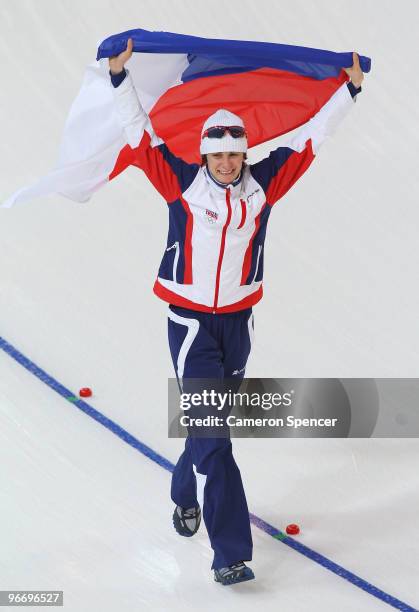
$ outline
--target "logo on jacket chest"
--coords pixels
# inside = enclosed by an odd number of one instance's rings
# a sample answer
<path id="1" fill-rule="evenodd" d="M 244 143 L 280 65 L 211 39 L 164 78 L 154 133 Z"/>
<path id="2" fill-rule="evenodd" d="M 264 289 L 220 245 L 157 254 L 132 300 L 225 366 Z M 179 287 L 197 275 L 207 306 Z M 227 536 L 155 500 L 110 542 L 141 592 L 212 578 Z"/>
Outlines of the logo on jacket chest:
<path id="1" fill-rule="evenodd" d="M 208 222 L 212 224 L 216 222 L 218 218 L 218 213 L 208 209 L 207 208 L 205 212 L 206 214 L 206 218 Z"/>
<path id="2" fill-rule="evenodd" d="M 254 196 L 260 192 L 260 189 L 258 188 L 256 189 L 246 197 L 247 202 L 250 204 L 254 204 L 256 201 Z"/>

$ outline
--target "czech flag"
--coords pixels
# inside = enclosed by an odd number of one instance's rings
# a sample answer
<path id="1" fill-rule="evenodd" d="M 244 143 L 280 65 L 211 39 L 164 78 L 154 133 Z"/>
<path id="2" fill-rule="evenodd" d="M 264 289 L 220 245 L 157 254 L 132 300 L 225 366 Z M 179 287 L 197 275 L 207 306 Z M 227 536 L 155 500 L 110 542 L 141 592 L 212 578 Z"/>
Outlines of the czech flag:
<path id="1" fill-rule="evenodd" d="M 135 153 L 128 144 L 115 105 L 107 58 L 125 50 L 129 38 L 133 39 L 134 53 L 126 65 L 130 72 L 140 101 L 151 120 L 154 130 L 174 154 L 191 163 L 200 161 L 199 146 L 202 126 L 207 117 L 219 108 L 224 108 L 241 116 L 247 128 L 249 147 L 265 142 L 288 132 L 309 121 L 348 78 L 342 68 L 352 66 L 352 52 L 340 53 L 303 47 L 263 42 L 211 39 L 165 32 L 151 32 L 136 28 L 107 38 L 99 45 L 96 62 L 87 67 L 81 88 L 70 110 L 65 126 L 57 163 L 50 173 L 31 186 L 22 188 L 8 199 L 2 206 L 9 207 L 18 202 L 53 193 L 58 193 L 77 202 L 87 202 L 93 193 L 126 168 L 134 159 Z M 364 72 L 370 72 L 371 60 L 360 55 L 360 65 Z"/>

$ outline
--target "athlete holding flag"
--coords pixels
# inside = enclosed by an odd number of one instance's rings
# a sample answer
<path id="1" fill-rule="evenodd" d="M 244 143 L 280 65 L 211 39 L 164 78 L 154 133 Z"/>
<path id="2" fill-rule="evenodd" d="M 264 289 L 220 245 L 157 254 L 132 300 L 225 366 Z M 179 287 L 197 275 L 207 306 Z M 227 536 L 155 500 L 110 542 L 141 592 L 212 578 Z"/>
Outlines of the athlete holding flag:
<path id="1" fill-rule="evenodd" d="M 108 59 L 116 107 L 129 143 L 142 131 L 143 135 L 135 151 L 135 165 L 143 170 L 153 185 L 167 202 L 169 211 L 168 240 L 154 288 L 155 294 L 168 303 L 168 332 L 170 349 L 176 374 L 181 384 L 188 385 L 188 379 L 205 378 L 215 380 L 234 379 L 237 389 L 243 377 L 252 342 L 253 330 L 252 306 L 262 298 L 263 257 L 266 228 L 271 210 L 310 166 L 320 147 L 351 108 L 364 80 L 358 56 L 353 52 L 353 67 L 344 69 L 351 81 L 340 86 L 318 113 L 292 136 L 287 144 L 276 149 L 266 158 L 253 165 L 246 164 L 247 142 L 246 127 L 240 117 L 222 108 L 209 116 L 202 127 L 200 149 L 202 164 L 189 164 L 174 155 L 157 135 L 139 101 L 129 71 L 123 68 L 133 53 L 133 40 L 129 38 L 125 51 Z M 174 527 L 181 536 L 192 536 L 197 532 L 201 519 L 201 510 L 197 500 L 196 479 L 193 468 L 206 476 L 203 515 L 214 554 L 213 567 L 215 581 L 228 585 L 254 578 L 253 572 L 244 562 L 252 559 L 252 541 L 248 509 L 240 473 L 232 454 L 230 437 L 204 438 L 188 436 L 184 451 L 178 461 L 172 477 L 171 496 L 176 506 L 173 516 Z"/>

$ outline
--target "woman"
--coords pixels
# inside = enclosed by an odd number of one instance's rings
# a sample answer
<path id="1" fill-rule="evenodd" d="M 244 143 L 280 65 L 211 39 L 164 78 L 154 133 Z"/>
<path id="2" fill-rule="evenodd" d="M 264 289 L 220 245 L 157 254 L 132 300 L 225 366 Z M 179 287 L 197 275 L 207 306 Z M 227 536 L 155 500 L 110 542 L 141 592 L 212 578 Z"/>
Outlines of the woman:
<path id="1" fill-rule="evenodd" d="M 350 108 L 364 78 L 355 52 L 353 67 L 345 70 L 352 81 L 340 87 L 318 114 L 299 130 L 286 146 L 280 147 L 256 164 L 246 165 L 247 137 L 242 119 L 225 109 L 218 109 L 202 126 L 200 150 L 203 165 L 187 163 L 173 155 L 162 140 L 155 134 L 149 119 L 140 104 L 130 76 L 123 66 L 132 55 L 133 43 L 129 38 L 125 52 L 109 59 L 110 73 L 116 104 L 129 144 L 135 151 L 135 165 L 142 169 L 169 205 L 169 228 L 167 245 L 154 287 L 155 294 L 169 303 L 168 318 L 169 343 L 176 374 L 184 392 L 193 388 L 197 379 L 210 379 L 221 384 L 228 378 L 237 390 L 243 377 L 252 342 L 253 328 L 252 306 L 262 298 L 263 254 L 267 223 L 272 207 L 308 168 L 322 143 Z M 203 514 L 214 555 L 212 567 L 216 581 L 226 585 L 255 578 L 252 571 L 244 562 L 252 559 L 252 542 L 248 509 L 239 470 L 234 460 L 229 437 L 197 437 L 189 435 L 172 477 L 171 497 L 176 506 L 173 516 L 174 527 L 181 536 L 191 537 L 200 526 L 201 512 L 197 499 L 194 469 L 206 476 Z"/>

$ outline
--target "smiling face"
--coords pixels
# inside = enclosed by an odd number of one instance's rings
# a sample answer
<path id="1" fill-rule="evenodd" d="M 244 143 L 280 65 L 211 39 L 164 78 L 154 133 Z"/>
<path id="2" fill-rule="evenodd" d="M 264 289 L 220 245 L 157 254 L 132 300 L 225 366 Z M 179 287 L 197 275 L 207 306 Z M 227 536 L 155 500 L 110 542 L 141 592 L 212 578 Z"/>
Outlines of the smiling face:
<path id="1" fill-rule="evenodd" d="M 207 153 L 207 162 L 208 168 L 214 178 L 220 182 L 227 184 L 231 183 L 239 176 L 244 159 L 244 153 L 230 152 L 221 152 L 217 153 Z"/>

